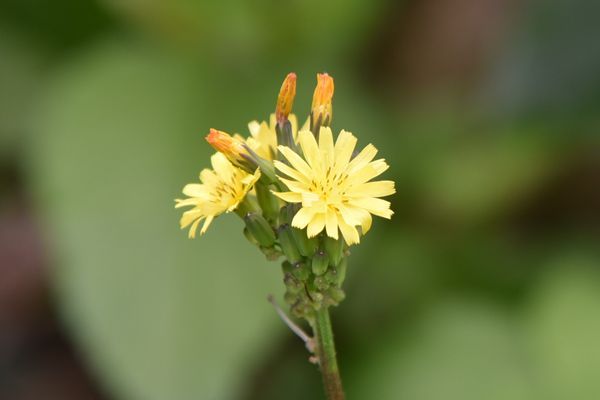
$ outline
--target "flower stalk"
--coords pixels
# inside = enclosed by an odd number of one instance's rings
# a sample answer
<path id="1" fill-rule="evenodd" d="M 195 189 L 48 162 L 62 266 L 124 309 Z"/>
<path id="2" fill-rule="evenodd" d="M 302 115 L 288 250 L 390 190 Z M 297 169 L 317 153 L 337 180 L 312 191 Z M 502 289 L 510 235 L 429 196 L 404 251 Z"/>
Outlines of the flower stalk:
<path id="1" fill-rule="evenodd" d="M 316 342 L 316 348 L 319 366 L 321 371 L 324 387 L 328 400 L 344 400 L 345 398 L 340 374 L 337 362 L 336 353 L 332 327 L 328 308 L 323 308 L 316 311 L 315 315 L 314 330 Z"/>

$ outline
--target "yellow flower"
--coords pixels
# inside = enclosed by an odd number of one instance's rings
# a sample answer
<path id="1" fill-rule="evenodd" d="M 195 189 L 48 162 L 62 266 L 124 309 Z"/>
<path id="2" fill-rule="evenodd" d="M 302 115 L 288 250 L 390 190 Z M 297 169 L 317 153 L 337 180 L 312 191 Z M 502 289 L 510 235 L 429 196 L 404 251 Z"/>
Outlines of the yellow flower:
<path id="1" fill-rule="evenodd" d="M 275 114 L 271 114 L 269 122 L 264 121 L 260 123 L 257 121 L 251 121 L 248 126 L 251 135 L 246 141 L 249 147 L 261 157 L 270 161 L 274 160 L 277 152 L 277 141 L 276 126 L 277 122 Z M 287 116 L 290 122 L 294 138 L 296 141 L 298 129 L 298 121 L 296 116 L 292 113 Z M 308 118 L 302 127 L 302 129 L 308 129 L 309 123 Z"/>
<path id="2" fill-rule="evenodd" d="M 183 199 L 176 199 L 176 208 L 188 206 L 193 206 L 193 208 L 183 213 L 180 223 L 182 229 L 190 225 L 189 237 L 194 238 L 199 223 L 203 220 L 205 221 L 199 233 L 204 234 L 215 217 L 225 212 L 233 211 L 244 198 L 249 191 L 260 177 L 260 172 L 257 168 L 254 174 L 249 174 L 236 167 L 221 153 L 217 152 L 211 158 L 212 169 L 205 169 L 200 172 L 200 183 L 187 184 L 183 189 L 183 194 L 190 197 Z"/>
<path id="3" fill-rule="evenodd" d="M 288 187 L 290 192 L 274 193 L 286 202 L 303 204 L 292 220 L 292 226 L 302 229 L 307 228 L 307 237 L 313 237 L 325 230 L 328 237 L 338 239 L 338 227 L 348 245 L 359 243 L 359 234 L 356 227 L 360 226 L 364 235 L 370 228 L 372 220 L 371 214 L 390 219 L 393 213 L 390 209 L 390 202 L 378 198 L 395 193 L 394 181 L 369 181 L 387 170 L 388 166 L 383 159 L 372 161 L 378 150 L 369 143 L 356 157 L 352 158 L 357 139 L 349 132 L 342 130 L 334 144 L 332 132 L 329 127 L 320 127 L 319 144 L 310 131 L 301 131 L 298 135 L 298 141 L 305 157 L 303 158 L 285 146 L 279 146 L 279 150 L 289 162 L 291 167 L 282 162 L 274 161 L 275 167 L 288 178 L 279 176 L 280 180 Z"/>

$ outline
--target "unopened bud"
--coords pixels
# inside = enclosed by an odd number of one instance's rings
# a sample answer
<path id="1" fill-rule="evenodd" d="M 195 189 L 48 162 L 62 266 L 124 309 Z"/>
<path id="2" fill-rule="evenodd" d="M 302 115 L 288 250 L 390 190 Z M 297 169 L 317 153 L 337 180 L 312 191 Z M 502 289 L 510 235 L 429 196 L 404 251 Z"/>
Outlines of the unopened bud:
<path id="1" fill-rule="evenodd" d="M 267 185 L 264 185 L 261 181 L 254 186 L 258 203 L 266 219 L 270 221 L 275 221 L 279 213 L 280 206 L 278 198 L 273 195 Z"/>
<path id="2" fill-rule="evenodd" d="M 209 133 L 206 137 L 207 142 L 216 150 L 224 154 L 231 163 L 241 169 L 249 173 L 253 174 L 258 167 L 261 171 L 261 179 L 267 183 L 272 183 L 277 181 L 273 164 L 259 156 L 241 139 L 230 135 L 228 133 L 211 128 Z"/>
<path id="3" fill-rule="evenodd" d="M 315 252 L 317 248 L 318 244 L 318 238 L 316 237 L 308 238 L 305 230 L 298 229 L 292 227 L 292 231 L 293 235 L 298 247 L 298 249 L 302 256 L 307 257 L 311 257 Z"/>
<path id="4" fill-rule="evenodd" d="M 256 213 L 248 213 L 244 218 L 245 223 L 248 230 L 251 234 L 261 246 L 268 248 L 272 247 L 275 242 L 276 237 L 273 230 L 265 219 L 260 214 Z"/>
<path id="5" fill-rule="evenodd" d="M 288 116 L 291 112 L 296 92 L 296 73 L 289 73 L 286 77 L 281 87 L 278 98 L 276 108 L 276 119 L 279 126 L 282 127 L 284 122 L 288 120 Z"/>
<path id="6" fill-rule="evenodd" d="M 332 118 L 332 99 L 334 91 L 334 79 L 326 73 L 317 74 L 317 85 L 314 92 L 311 110 L 311 131 L 318 139 L 320 126 L 330 126 Z"/>
<path id="7" fill-rule="evenodd" d="M 284 224 L 279 227 L 278 232 L 278 237 L 281 248 L 283 252 L 286 257 L 291 263 L 295 263 L 301 260 L 301 256 L 296 246 L 296 244 L 292 234 L 290 225 Z"/>
<path id="8" fill-rule="evenodd" d="M 327 255 L 324 251 L 317 251 L 312 258 L 312 270 L 315 275 L 323 275 L 327 270 L 329 262 L 329 259 Z"/>
<path id="9" fill-rule="evenodd" d="M 325 250 L 329 256 L 330 264 L 334 266 L 338 265 L 343 257 L 344 245 L 344 240 L 338 240 L 328 237 L 323 238 Z"/>

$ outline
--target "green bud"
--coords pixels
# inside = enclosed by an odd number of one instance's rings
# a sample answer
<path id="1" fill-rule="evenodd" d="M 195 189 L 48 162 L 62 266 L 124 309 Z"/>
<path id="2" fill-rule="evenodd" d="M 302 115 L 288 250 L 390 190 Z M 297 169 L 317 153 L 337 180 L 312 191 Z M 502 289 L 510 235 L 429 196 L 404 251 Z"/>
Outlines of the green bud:
<path id="1" fill-rule="evenodd" d="M 244 218 L 245 223 L 248 230 L 261 246 L 269 248 L 273 246 L 276 238 L 272 228 L 264 218 L 259 213 L 253 212 L 255 213 L 247 213 Z"/>
<path id="2" fill-rule="evenodd" d="M 263 183 L 259 182 L 255 186 L 257 200 L 259 204 L 265 218 L 270 221 L 275 221 L 279 213 L 279 201 L 270 191 L 269 186 L 264 185 Z"/>
<path id="3" fill-rule="evenodd" d="M 278 232 L 278 237 L 281 248 L 283 252 L 286 257 L 291 263 L 295 263 L 301 260 L 301 256 L 298 250 L 289 225 L 285 224 L 279 227 Z"/>
<path id="4" fill-rule="evenodd" d="M 314 280 L 314 284 L 316 288 L 320 291 L 324 291 L 328 289 L 330 286 L 329 282 L 322 276 L 317 276 Z"/>
<path id="5" fill-rule="evenodd" d="M 301 281 L 300 281 L 291 274 L 293 273 L 287 272 L 284 276 L 284 283 L 288 291 L 293 293 L 297 293 L 304 289 L 304 286 Z"/>
<path id="6" fill-rule="evenodd" d="M 260 246 L 261 251 L 266 257 L 269 261 L 275 261 L 283 254 L 279 251 L 274 247 L 264 247 Z"/>
<path id="7" fill-rule="evenodd" d="M 316 237 L 308 238 L 306 230 L 302 230 L 297 228 L 292 228 L 293 236 L 297 244 L 300 254 L 305 257 L 311 257 L 315 252 L 318 246 L 318 240 Z"/>
<path id="8" fill-rule="evenodd" d="M 286 291 L 284 295 L 284 300 L 287 304 L 291 305 L 297 302 L 297 297 L 295 293 L 292 293 L 288 291 Z"/>
<path id="9" fill-rule="evenodd" d="M 328 291 L 327 293 L 330 298 L 334 301 L 334 304 L 337 304 L 344 300 L 345 296 L 345 294 L 343 290 L 339 288 L 335 287 L 331 287 Z"/>
<path id="10" fill-rule="evenodd" d="M 243 233 L 246 238 L 250 243 L 254 245 L 259 246 L 259 244 L 258 242 L 250 232 L 246 226 L 243 230 Z"/>
<path id="11" fill-rule="evenodd" d="M 315 275 L 323 275 L 327 270 L 329 262 L 329 258 L 327 254 L 323 251 L 319 249 L 312 258 L 312 270 Z"/>
<path id="12" fill-rule="evenodd" d="M 309 277 L 310 273 L 309 269 L 306 264 L 299 262 L 298 262 L 293 265 L 293 270 L 292 272 L 293 276 L 302 281 L 306 281 Z"/>
<path id="13" fill-rule="evenodd" d="M 324 244 L 325 250 L 329 256 L 330 264 L 334 266 L 338 265 L 341 260 L 343 256 L 344 246 L 344 242 L 342 239 L 336 240 L 332 238 L 328 237 L 324 237 Z"/>
<path id="14" fill-rule="evenodd" d="M 291 274 L 293 271 L 293 265 L 288 261 L 284 261 L 281 266 L 282 266 L 282 270 L 284 274 Z"/>
<path id="15" fill-rule="evenodd" d="M 280 225 L 289 224 L 291 224 L 291 222 L 296 212 L 298 211 L 299 207 L 297 204 L 286 204 L 285 206 L 280 209 L 279 216 L 279 221 Z"/>

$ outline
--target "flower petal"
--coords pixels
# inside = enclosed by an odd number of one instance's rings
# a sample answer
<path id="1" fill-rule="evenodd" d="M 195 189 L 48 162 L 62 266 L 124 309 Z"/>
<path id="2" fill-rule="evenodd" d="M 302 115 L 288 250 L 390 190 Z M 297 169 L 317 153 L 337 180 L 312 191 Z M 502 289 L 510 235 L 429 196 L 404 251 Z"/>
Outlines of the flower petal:
<path id="1" fill-rule="evenodd" d="M 307 236 L 310 238 L 315 236 L 321 232 L 324 229 L 326 221 L 325 214 L 321 213 L 317 213 L 319 214 L 315 214 L 312 220 L 308 225 L 307 230 Z"/>
<path id="2" fill-rule="evenodd" d="M 303 197 L 301 193 L 293 192 L 292 191 L 288 192 L 276 192 L 272 191 L 273 194 L 286 202 L 291 203 L 298 203 L 303 201 Z"/>
<path id="3" fill-rule="evenodd" d="M 309 207 L 303 207 L 297 212 L 292 221 L 292 226 L 300 229 L 304 229 L 313 219 L 315 215 L 316 209 Z"/>
<path id="4" fill-rule="evenodd" d="M 330 209 L 328 209 L 326 213 L 326 230 L 327 236 L 337 240 L 338 238 L 338 219 L 335 211 Z"/>
<path id="5" fill-rule="evenodd" d="M 353 226 L 346 224 L 341 218 L 338 222 L 339 227 L 343 237 L 347 244 L 350 245 L 356 244 L 360 242 L 360 237 L 359 239 L 358 231 Z"/>

